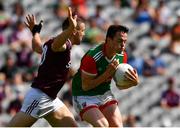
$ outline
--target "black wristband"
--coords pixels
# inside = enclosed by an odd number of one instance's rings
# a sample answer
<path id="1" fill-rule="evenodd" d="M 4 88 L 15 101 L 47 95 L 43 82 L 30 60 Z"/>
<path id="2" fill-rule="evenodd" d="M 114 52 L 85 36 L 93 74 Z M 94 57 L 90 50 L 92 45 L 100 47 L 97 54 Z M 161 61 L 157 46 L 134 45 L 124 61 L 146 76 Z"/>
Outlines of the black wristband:
<path id="1" fill-rule="evenodd" d="M 31 30 L 33 37 L 35 34 L 36 33 L 40 33 L 42 26 L 43 22 L 42 19 L 38 25 L 37 24 L 35 25 L 34 26 L 32 30 L 32 32 Z"/>

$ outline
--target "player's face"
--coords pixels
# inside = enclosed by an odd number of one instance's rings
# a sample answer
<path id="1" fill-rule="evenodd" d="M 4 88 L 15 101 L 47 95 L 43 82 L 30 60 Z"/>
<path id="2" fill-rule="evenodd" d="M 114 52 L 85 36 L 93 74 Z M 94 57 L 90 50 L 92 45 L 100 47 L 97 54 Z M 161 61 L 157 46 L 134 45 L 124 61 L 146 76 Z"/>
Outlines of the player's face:
<path id="1" fill-rule="evenodd" d="M 127 39 L 127 33 L 121 32 L 117 32 L 114 38 L 113 37 L 113 42 L 114 50 L 118 53 L 125 50 L 126 43 Z"/>
<path id="2" fill-rule="evenodd" d="M 75 44 L 80 44 L 80 43 L 82 40 L 85 33 L 85 24 L 83 23 L 79 23 L 76 28 L 74 37 L 75 39 Z"/>

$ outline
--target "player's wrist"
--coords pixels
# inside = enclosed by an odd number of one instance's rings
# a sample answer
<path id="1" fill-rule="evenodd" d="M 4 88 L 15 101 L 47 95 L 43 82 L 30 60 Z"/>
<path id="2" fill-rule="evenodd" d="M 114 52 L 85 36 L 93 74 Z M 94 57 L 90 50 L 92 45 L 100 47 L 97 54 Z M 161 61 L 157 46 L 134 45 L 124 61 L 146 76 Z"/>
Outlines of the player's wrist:
<path id="1" fill-rule="evenodd" d="M 31 30 L 33 37 L 36 33 L 40 33 L 41 31 L 43 21 L 41 20 L 39 24 L 35 24 L 32 30 Z"/>

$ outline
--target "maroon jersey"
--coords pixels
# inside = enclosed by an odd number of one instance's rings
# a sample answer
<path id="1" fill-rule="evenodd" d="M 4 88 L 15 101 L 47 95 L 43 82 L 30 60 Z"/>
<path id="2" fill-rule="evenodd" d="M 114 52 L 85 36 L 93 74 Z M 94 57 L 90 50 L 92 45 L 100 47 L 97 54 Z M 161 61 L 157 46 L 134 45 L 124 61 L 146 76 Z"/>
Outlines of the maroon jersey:
<path id="1" fill-rule="evenodd" d="M 32 84 L 33 89 L 34 88 L 37 88 L 41 90 L 45 93 L 52 98 L 56 98 L 57 94 L 64 84 L 67 78 L 70 65 L 71 64 L 70 59 L 70 50 L 72 46 L 72 45 L 69 39 L 66 43 L 66 45 L 67 47 L 65 51 L 61 52 L 53 52 L 51 48 L 51 45 L 53 41 L 53 39 L 48 40 L 43 46 L 43 51 L 40 65 L 38 70 L 38 74 L 35 78 Z"/>

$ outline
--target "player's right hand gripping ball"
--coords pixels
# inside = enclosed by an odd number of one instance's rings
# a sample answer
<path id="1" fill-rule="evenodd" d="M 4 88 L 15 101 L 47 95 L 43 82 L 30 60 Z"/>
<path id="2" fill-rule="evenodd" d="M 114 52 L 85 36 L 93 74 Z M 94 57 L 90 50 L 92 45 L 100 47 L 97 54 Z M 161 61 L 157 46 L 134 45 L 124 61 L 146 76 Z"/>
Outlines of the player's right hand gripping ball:
<path id="1" fill-rule="evenodd" d="M 113 78 L 116 84 L 116 86 L 121 88 L 122 86 L 126 86 L 127 84 L 127 80 L 124 76 L 126 71 L 128 72 L 128 69 L 133 70 L 133 67 L 130 65 L 126 63 L 123 63 L 119 64 L 116 70 L 115 74 Z"/>

